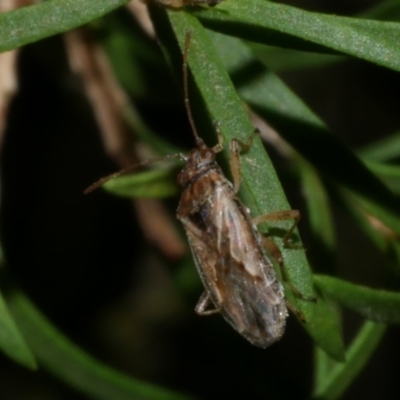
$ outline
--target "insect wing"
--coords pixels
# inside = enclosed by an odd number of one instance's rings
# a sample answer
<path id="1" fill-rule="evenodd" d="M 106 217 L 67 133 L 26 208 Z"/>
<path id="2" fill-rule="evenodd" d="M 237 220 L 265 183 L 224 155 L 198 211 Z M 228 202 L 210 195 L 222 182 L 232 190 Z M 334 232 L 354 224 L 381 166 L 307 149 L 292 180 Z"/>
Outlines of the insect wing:
<path id="1" fill-rule="evenodd" d="M 265 348 L 280 338 L 283 333 L 287 313 L 282 286 L 277 280 L 273 267 L 262 251 L 258 232 L 253 228 L 251 220 L 245 208 L 233 192 L 231 185 L 222 174 L 220 178 L 207 183 L 213 185 L 206 199 L 196 211 L 183 221 L 198 271 L 205 287 L 214 305 L 224 317 L 238 332 L 255 345 Z"/>

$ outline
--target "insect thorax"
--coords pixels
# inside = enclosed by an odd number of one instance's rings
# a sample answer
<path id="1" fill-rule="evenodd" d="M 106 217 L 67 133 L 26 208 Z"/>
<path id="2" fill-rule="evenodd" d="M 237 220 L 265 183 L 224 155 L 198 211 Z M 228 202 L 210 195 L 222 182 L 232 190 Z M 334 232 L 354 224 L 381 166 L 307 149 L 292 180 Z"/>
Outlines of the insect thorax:
<path id="1" fill-rule="evenodd" d="M 184 188 L 196 182 L 196 180 L 200 178 L 211 171 L 217 169 L 220 174 L 220 169 L 215 161 L 216 155 L 212 149 L 205 147 L 200 148 L 196 148 L 191 151 L 187 157 L 185 166 L 178 175 L 177 179 L 179 184 Z"/>

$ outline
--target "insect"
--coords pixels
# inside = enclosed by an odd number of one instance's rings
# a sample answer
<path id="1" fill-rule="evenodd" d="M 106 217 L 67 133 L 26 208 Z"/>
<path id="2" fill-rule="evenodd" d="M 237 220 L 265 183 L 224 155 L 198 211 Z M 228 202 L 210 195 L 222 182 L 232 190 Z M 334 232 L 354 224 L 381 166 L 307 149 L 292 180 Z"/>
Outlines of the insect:
<path id="1" fill-rule="evenodd" d="M 202 6 L 206 5 L 212 7 L 224 0 L 143 0 L 146 2 L 152 2 L 160 6 L 171 8 L 181 8 L 187 6 Z"/>
<path id="2" fill-rule="evenodd" d="M 277 278 L 272 262 L 263 251 L 263 239 L 250 215 L 249 211 L 236 195 L 240 185 L 239 170 L 239 149 L 247 146 L 234 139 L 230 145 L 230 165 L 233 172 L 234 185 L 227 179 L 216 161 L 216 154 L 222 150 L 222 137 L 217 126 L 218 144 L 210 149 L 198 135 L 193 118 L 188 95 L 188 71 L 187 64 L 191 34 L 187 32 L 183 57 L 184 100 L 188 117 L 197 146 L 187 154 L 172 155 L 167 158 L 176 157 L 181 159 L 186 163 L 178 176 L 178 182 L 183 189 L 176 214 L 182 224 L 187 235 L 196 267 L 205 289 L 195 308 L 196 313 L 203 316 L 220 313 L 230 325 L 252 344 L 264 349 L 282 337 L 288 314 L 282 285 Z M 266 215 L 255 219 L 258 223 L 268 220 L 295 218 L 295 222 L 284 238 L 289 237 L 297 224 L 300 214 L 295 209 Z M 106 181 L 128 171 L 124 170 L 102 179 L 91 186 L 85 192 L 91 191 Z M 278 249 L 273 245 L 276 260 L 280 262 L 282 258 Z"/>
<path id="3" fill-rule="evenodd" d="M 199 315 L 209 315 L 219 313 L 243 336 L 254 345 L 264 348 L 278 340 L 283 335 L 287 312 L 283 288 L 277 278 L 271 262 L 264 253 L 261 244 L 261 237 L 251 219 L 249 212 L 236 195 L 232 184 L 223 174 L 215 159 L 216 154 L 220 149 L 219 145 L 210 149 L 202 141 L 196 140 L 198 146 L 189 153 L 185 166 L 178 177 L 178 181 L 184 188 L 177 211 L 177 217 L 182 223 L 187 234 L 196 266 L 205 289 L 195 309 Z"/>
<path id="4" fill-rule="evenodd" d="M 185 103 L 196 146 L 185 159 L 186 164 L 178 176 L 178 183 L 182 186 L 183 190 L 177 211 L 177 217 L 182 223 L 187 234 L 196 266 L 205 289 L 195 309 L 198 314 L 205 315 L 219 313 L 244 337 L 254 345 L 264 348 L 278 340 L 283 335 L 286 319 L 288 314 L 282 285 L 278 280 L 271 262 L 264 253 L 262 246 L 262 237 L 251 218 L 249 211 L 236 195 L 240 184 L 239 175 L 234 173 L 239 171 L 239 147 L 248 147 L 236 140 L 232 141 L 230 147 L 230 162 L 234 180 L 234 185 L 226 178 L 216 161 L 216 154 L 222 150 L 222 137 L 218 129 L 219 143 L 212 148 L 207 147 L 197 133 L 190 107 L 187 80 L 187 60 L 189 49 L 190 35 L 186 36 L 183 67 Z M 299 211 L 292 210 L 257 219 L 261 221 L 273 218 L 295 218 L 295 224 L 288 234 L 293 230 L 299 218 Z"/>

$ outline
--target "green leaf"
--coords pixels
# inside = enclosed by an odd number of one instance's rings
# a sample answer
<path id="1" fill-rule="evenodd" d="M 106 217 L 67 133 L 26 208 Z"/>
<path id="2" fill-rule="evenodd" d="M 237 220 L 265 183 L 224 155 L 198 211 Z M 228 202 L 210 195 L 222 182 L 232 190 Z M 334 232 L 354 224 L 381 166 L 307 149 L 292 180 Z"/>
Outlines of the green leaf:
<path id="1" fill-rule="evenodd" d="M 118 196 L 132 198 L 168 198 L 178 193 L 178 188 L 174 178 L 172 179 L 171 169 L 166 169 L 164 168 L 123 176 L 113 179 L 105 183 L 102 187 L 106 190 Z"/>
<path id="2" fill-rule="evenodd" d="M 36 361 L 32 353 L 26 343 L 12 316 L 11 316 L 3 296 L 2 292 L 0 292 L 0 349 L 8 356 L 16 362 L 30 369 L 36 369 L 37 365 Z M 2 286 L 2 290 L 4 285 L 5 269 L 4 267 L 5 263 L 3 249 L 0 244 L 0 274 Z"/>
<path id="3" fill-rule="evenodd" d="M 52 0 L 14 10 L 0 15 L 0 52 L 8 51 L 53 35 L 67 31 L 85 24 L 127 3 L 127 0 Z"/>
<path id="4" fill-rule="evenodd" d="M 341 321 L 339 320 L 337 310 L 335 306 L 323 293 L 320 292 L 314 308 L 314 312 L 312 319 L 308 320 L 305 327 L 315 341 L 316 345 L 322 350 L 332 359 L 340 363 L 345 361 L 344 345 L 341 330 Z"/>
<path id="5" fill-rule="evenodd" d="M 257 58 L 258 59 L 269 68 L 275 72 L 302 70 L 330 65 L 345 61 L 346 57 L 302 51 L 272 46 L 268 46 L 263 44 L 248 42 L 248 45 L 252 50 Z"/>
<path id="6" fill-rule="evenodd" d="M 352 310 L 373 321 L 378 322 L 400 324 L 400 293 L 374 289 L 350 283 L 337 278 L 322 275 L 314 276 L 314 281 L 316 285 L 320 290 L 343 306 Z"/>
<path id="7" fill-rule="evenodd" d="M 371 241 L 375 244 L 380 251 L 387 253 L 388 247 L 388 240 L 376 229 L 372 225 L 368 215 L 360 208 L 358 204 L 356 199 L 351 194 L 344 190 L 339 189 L 337 192 L 333 192 L 330 194 L 334 197 L 335 202 L 345 209 L 354 219 L 360 226 L 364 234 L 368 236 Z"/>
<path id="8" fill-rule="evenodd" d="M 366 160 L 365 165 L 378 176 L 393 193 L 400 194 L 400 166 L 392 165 L 374 161 Z"/>
<path id="9" fill-rule="evenodd" d="M 358 155 L 365 160 L 380 161 L 389 161 L 396 158 L 400 157 L 400 133 L 395 133 L 385 138 L 375 142 L 363 148 L 358 151 Z"/>
<path id="10" fill-rule="evenodd" d="M 345 57 L 326 54 L 321 54 L 301 51 L 285 48 L 263 45 L 255 43 L 249 43 L 250 47 L 256 55 L 258 59 L 271 69 L 276 72 L 291 70 L 320 67 L 344 61 Z M 358 15 L 359 18 L 363 18 L 392 21 L 400 21 L 400 4 L 398 0 L 387 0 L 373 7 Z"/>
<path id="11" fill-rule="evenodd" d="M 355 220 L 359 225 L 361 229 L 364 233 L 372 242 L 386 257 L 385 267 L 397 273 L 400 273 L 400 245 L 397 234 L 390 229 L 380 221 L 364 211 L 361 207 L 359 207 L 358 201 L 352 194 L 347 191 L 338 189 L 337 193 L 332 191 L 331 193 L 335 198 L 335 202 L 345 209 Z"/>
<path id="12" fill-rule="evenodd" d="M 1 292 L 0 295 L 0 349 L 13 360 L 30 369 L 36 369 L 37 365 L 34 357 L 22 336 L 19 330 L 10 314 Z"/>
<path id="13" fill-rule="evenodd" d="M 400 133 L 396 133 L 375 142 L 359 150 L 357 153 L 363 160 L 366 166 L 378 176 L 379 176 L 389 189 L 391 189 L 394 193 L 399 194 L 400 192 L 400 166 L 384 163 L 393 160 L 400 158 Z"/>
<path id="14" fill-rule="evenodd" d="M 367 10 L 360 15 L 360 17 L 365 18 L 385 20 L 394 21 L 400 21 L 400 4 L 398 0 L 388 0 L 386 1 L 382 1 L 376 5 Z"/>
<path id="15" fill-rule="evenodd" d="M 286 5 L 263 0 L 254 0 L 247 2 L 240 0 L 231 0 L 222 3 L 213 10 L 201 10 L 194 12 L 208 28 L 253 41 L 280 47 L 290 47 L 294 49 L 308 51 L 320 51 L 345 54 L 362 59 L 399 71 L 400 67 L 400 53 L 397 48 L 400 38 L 400 27 L 398 23 L 377 21 L 330 15 L 306 11 Z"/>
<path id="16" fill-rule="evenodd" d="M 15 289 L 7 300 L 11 311 L 40 365 L 69 385 L 86 394 L 97 399 L 111 400 L 188 400 L 190 397 L 142 382 L 117 371 L 97 360 L 72 343 L 47 321 L 23 293 Z"/>
<path id="17" fill-rule="evenodd" d="M 317 349 L 316 362 L 316 379 L 313 399 L 318 400 L 332 400 L 339 399 L 346 390 L 363 369 L 378 346 L 386 330 L 386 326 L 382 324 L 378 324 L 367 321 L 362 327 L 346 352 L 346 363 L 337 363 L 327 358 L 326 354 L 323 353 Z"/>
<path id="18" fill-rule="evenodd" d="M 394 202 L 386 202 L 385 196 L 381 196 L 381 200 L 372 198 L 373 193 L 355 193 L 347 189 L 343 191 L 348 193 L 346 194 L 353 198 L 354 202 L 362 211 L 368 215 L 374 216 L 389 228 L 393 230 L 396 234 L 400 234 L 400 224 L 399 213 L 397 209 L 396 199 L 394 195 L 393 197 Z M 382 192 L 379 194 L 383 194 Z"/>
<path id="19" fill-rule="evenodd" d="M 296 156 L 294 161 L 298 171 L 301 181 L 302 190 L 307 206 L 310 227 L 313 235 L 313 243 L 314 261 L 316 258 L 316 265 L 318 265 L 320 271 L 333 272 L 335 259 L 334 255 L 336 248 L 336 240 L 332 214 L 331 210 L 329 197 L 318 171 L 309 163 L 300 156 Z"/>

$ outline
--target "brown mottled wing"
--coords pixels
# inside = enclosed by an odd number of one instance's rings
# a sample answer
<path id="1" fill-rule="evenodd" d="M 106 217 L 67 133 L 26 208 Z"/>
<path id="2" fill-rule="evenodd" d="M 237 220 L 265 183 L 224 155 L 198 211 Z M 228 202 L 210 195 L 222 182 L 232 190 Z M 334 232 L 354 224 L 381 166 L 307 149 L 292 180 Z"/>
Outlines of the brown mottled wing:
<path id="1" fill-rule="evenodd" d="M 202 206 L 199 211 L 192 214 L 184 224 L 191 246 L 196 265 L 204 285 L 216 307 L 220 309 L 223 316 L 235 329 L 253 344 L 265 348 L 280 338 L 283 332 L 287 313 L 282 286 L 277 280 L 271 264 L 265 256 L 260 245 L 259 235 L 253 227 L 250 219 L 243 205 L 234 195 L 228 181 L 215 182 L 212 196 Z"/>

